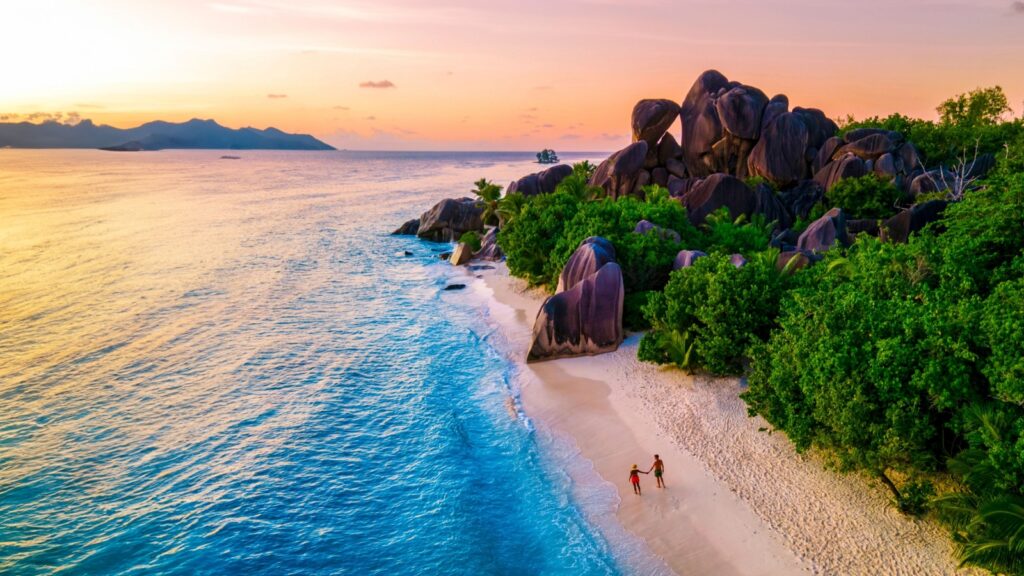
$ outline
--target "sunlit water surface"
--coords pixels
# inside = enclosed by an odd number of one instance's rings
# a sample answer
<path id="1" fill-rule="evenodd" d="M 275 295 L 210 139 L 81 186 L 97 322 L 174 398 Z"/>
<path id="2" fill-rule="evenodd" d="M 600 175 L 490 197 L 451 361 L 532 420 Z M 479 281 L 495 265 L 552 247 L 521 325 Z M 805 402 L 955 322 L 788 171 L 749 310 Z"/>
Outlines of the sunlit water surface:
<path id="1" fill-rule="evenodd" d="M 479 176 L 506 181 L 535 169 L 528 154 L 242 153 L 242 160 L 223 160 L 218 152 L 105 153 L 93 151 L 0 151 L 0 572 L 7 574 L 609 574 L 632 571 L 621 549 L 591 522 L 553 451 L 507 408 L 514 399 L 507 358 L 488 343 L 479 310 L 466 293 L 441 291 L 457 271 L 437 259 L 437 245 L 386 233 L 442 197 L 464 195 Z"/>

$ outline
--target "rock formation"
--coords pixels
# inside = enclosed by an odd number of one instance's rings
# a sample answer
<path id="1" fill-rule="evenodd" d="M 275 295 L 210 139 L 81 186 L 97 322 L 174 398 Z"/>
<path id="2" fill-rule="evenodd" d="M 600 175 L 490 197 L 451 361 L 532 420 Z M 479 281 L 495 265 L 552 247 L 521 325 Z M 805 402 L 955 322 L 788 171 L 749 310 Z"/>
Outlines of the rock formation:
<path id="1" fill-rule="evenodd" d="M 403 224 L 392 233 L 392 235 L 416 235 L 418 231 L 420 223 L 420 219 L 416 218 L 408 221 Z"/>
<path id="2" fill-rule="evenodd" d="M 597 354 L 615 350 L 623 340 L 622 318 L 624 298 L 624 288 L 621 268 L 613 261 L 605 261 L 609 256 L 614 257 L 614 252 L 609 253 L 610 242 L 601 238 L 588 238 L 571 257 L 572 269 L 568 274 L 564 271 L 559 284 L 564 289 L 545 300 L 538 313 L 534 326 L 532 344 L 527 356 L 529 362 L 565 357 Z M 578 276 L 600 264 L 596 270 L 583 277 Z"/>
<path id="3" fill-rule="evenodd" d="M 815 253 L 825 252 L 831 248 L 838 242 L 844 245 L 849 245 L 846 222 L 846 214 L 839 208 L 833 208 L 817 220 L 811 223 L 808 227 L 799 237 L 797 244 L 797 250 Z"/>
<path id="4" fill-rule="evenodd" d="M 557 287 L 555 292 L 561 292 L 572 288 L 580 282 L 595 273 L 606 264 L 616 261 L 615 249 L 611 242 L 601 237 L 590 237 L 585 239 L 569 258 L 562 270 Z"/>
<path id="5" fill-rule="evenodd" d="M 525 176 L 511 183 L 506 190 L 506 194 L 518 192 L 526 196 L 532 196 L 554 192 L 558 184 L 566 177 L 572 174 L 572 166 L 565 164 L 560 164 L 547 169 L 543 171 Z"/>
<path id="6" fill-rule="evenodd" d="M 949 202 L 941 200 L 934 200 L 913 206 L 902 211 L 885 221 L 880 233 L 881 237 L 886 240 L 903 243 L 909 239 L 910 234 L 920 231 L 927 225 L 940 219 Z"/>
<path id="7" fill-rule="evenodd" d="M 639 188 L 649 183 L 650 174 L 643 170 L 648 150 L 648 143 L 641 140 L 612 155 L 598 166 L 588 184 L 603 188 L 607 196 L 614 199 L 631 195 L 639 195 Z M 646 176 L 641 179 L 641 173 Z"/>
<path id="8" fill-rule="evenodd" d="M 707 253 L 697 250 L 682 250 L 676 256 L 673 263 L 673 270 L 677 270 L 683 268 L 691 267 L 698 258 L 707 256 Z"/>
<path id="9" fill-rule="evenodd" d="M 481 241 L 481 249 L 475 254 L 475 258 L 483 260 L 494 261 L 498 261 L 504 259 L 504 254 L 497 242 L 497 235 L 499 231 L 497 227 L 492 227 L 483 238 Z"/>
<path id="10" fill-rule="evenodd" d="M 461 199 L 445 199 L 438 203 L 420 217 L 418 229 L 416 233 L 421 238 L 434 241 L 449 241 L 456 240 L 464 233 L 468 231 L 483 231 L 482 210 L 473 199 L 467 198 Z"/>
<path id="11" fill-rule="evenodd" d="M 676 102 L 665 99 L 650 99 L 639 101 L 634 107 L 631 119 L 633 142 L 645 141 L 648 145 L 649 150 L 657 150 L 657 145 L 659 141 L 673 123 L 678 118 L 680 107 Z"/>

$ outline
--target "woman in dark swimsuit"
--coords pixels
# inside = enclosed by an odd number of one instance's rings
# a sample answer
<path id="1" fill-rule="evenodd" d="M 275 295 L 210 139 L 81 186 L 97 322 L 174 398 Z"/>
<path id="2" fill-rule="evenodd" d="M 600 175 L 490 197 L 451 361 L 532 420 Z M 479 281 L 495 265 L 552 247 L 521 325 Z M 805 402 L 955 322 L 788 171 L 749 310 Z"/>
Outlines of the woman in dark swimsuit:
<path id="1" fill-rule="evenodd" d="M 647 474 L 647 472 L 643 472 L 639 470 L 637 465 L 635 463 L 630 471 L 629 481 L 632 485 L 634 493 L 637 495 L 641 495 L 640 483 L 639 474 L 642 473 Z"/>

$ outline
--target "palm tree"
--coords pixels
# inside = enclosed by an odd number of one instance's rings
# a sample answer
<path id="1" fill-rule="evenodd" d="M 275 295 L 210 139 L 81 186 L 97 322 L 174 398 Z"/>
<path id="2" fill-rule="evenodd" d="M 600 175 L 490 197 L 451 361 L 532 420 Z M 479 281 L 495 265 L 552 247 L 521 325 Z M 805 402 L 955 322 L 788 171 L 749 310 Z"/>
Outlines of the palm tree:
<path id="1" fill-rule="evenodd" d="M 964 450 L 948 461 L 948 469 L 963 482 L 965 490 L 944 495 L 934 501 L 939 512 L 953 531 L 957 554 L 963 565 L 981 566 L 998 573 L 1013 574 L 1024 574 L 1024 498 L 1019 493 L 1009 492 L 1005 489 L 1006 482 L 1005 471 L 991 460 L 986 449 L 974 447 Z M 1002 443 L 1013 434 L 1012 429 L 1014 424 L 1005 412 L 987 407 L 975 406 L 967 410 L 968 425 L 992 443 Z"/>
<path id="2" fill-rule="evenodd" d="M 596 167 L 587 160 L 584 160 L 573 165 L 573 173 L 581 176 L 585 180 L 589 180 L 592 175 L 596 171 Z"/>
<path id="3" fill-rule="evenodd" d="M 516 192 L 505 196 L 499 200 L 496 212 L 498 219 L 499 228 L 503 228 L 518 217 L 526 203 L 526 197 L 520 193 Z"/>
<path id="4" fill-rule="evenodd" d="M 483 209 L 482 219 L 485 224 L 493 224 L 497 223 L 498 217 L 498 209 L 502 191 L 502 187 L 495 184 L 484 178 L 482 178 L 474 183 L 476 187 L 472 192 L 478 197 L 477 206 Z"/>

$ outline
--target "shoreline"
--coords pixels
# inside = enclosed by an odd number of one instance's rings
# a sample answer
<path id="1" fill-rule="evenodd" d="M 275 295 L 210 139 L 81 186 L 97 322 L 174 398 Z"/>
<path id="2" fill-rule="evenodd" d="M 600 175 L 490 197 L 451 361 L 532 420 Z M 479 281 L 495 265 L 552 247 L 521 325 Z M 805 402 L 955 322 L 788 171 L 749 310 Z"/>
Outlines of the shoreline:
<path id="1" fill-rule="evenodd" d="M 825 468 L 819 456 L 797 454 L 785 435 L 768 433 L 770 426 L 759 417 L 748 418 L 739 379 L 710 379 L 639 362 L 635 354 L 640 335 L 631 334 L 617 351 L 607 354 L 526 364 L 524 356 L 530 340 L 533 321 L 545 294 L 508 275 L 505 263 L 495 263 L 495 269 L 477 273 L 474 286 L 483 293 L 490 316 L 506 343 L 505 354 L 515 363 L 523 412 L 539 427 L 574 444 L 599 477 L 616 490 L 620 503 L 613 514 L 624 530 L 639 539 L 675 573 L 741 575 L 796 574 L 983 574 L 974 569 L 957 569 L 949 537 L 936 522 L 905 517 L 890 504 L 882 486 L 859 474 L 842 474 Z M 634 496 L 626 480 L 629 466 L 635 463 L 646 471 L 656 451 L 666 463 L 666 490 L 656 489 L 653 475 L 641 476 L 642 496 Z"/>

